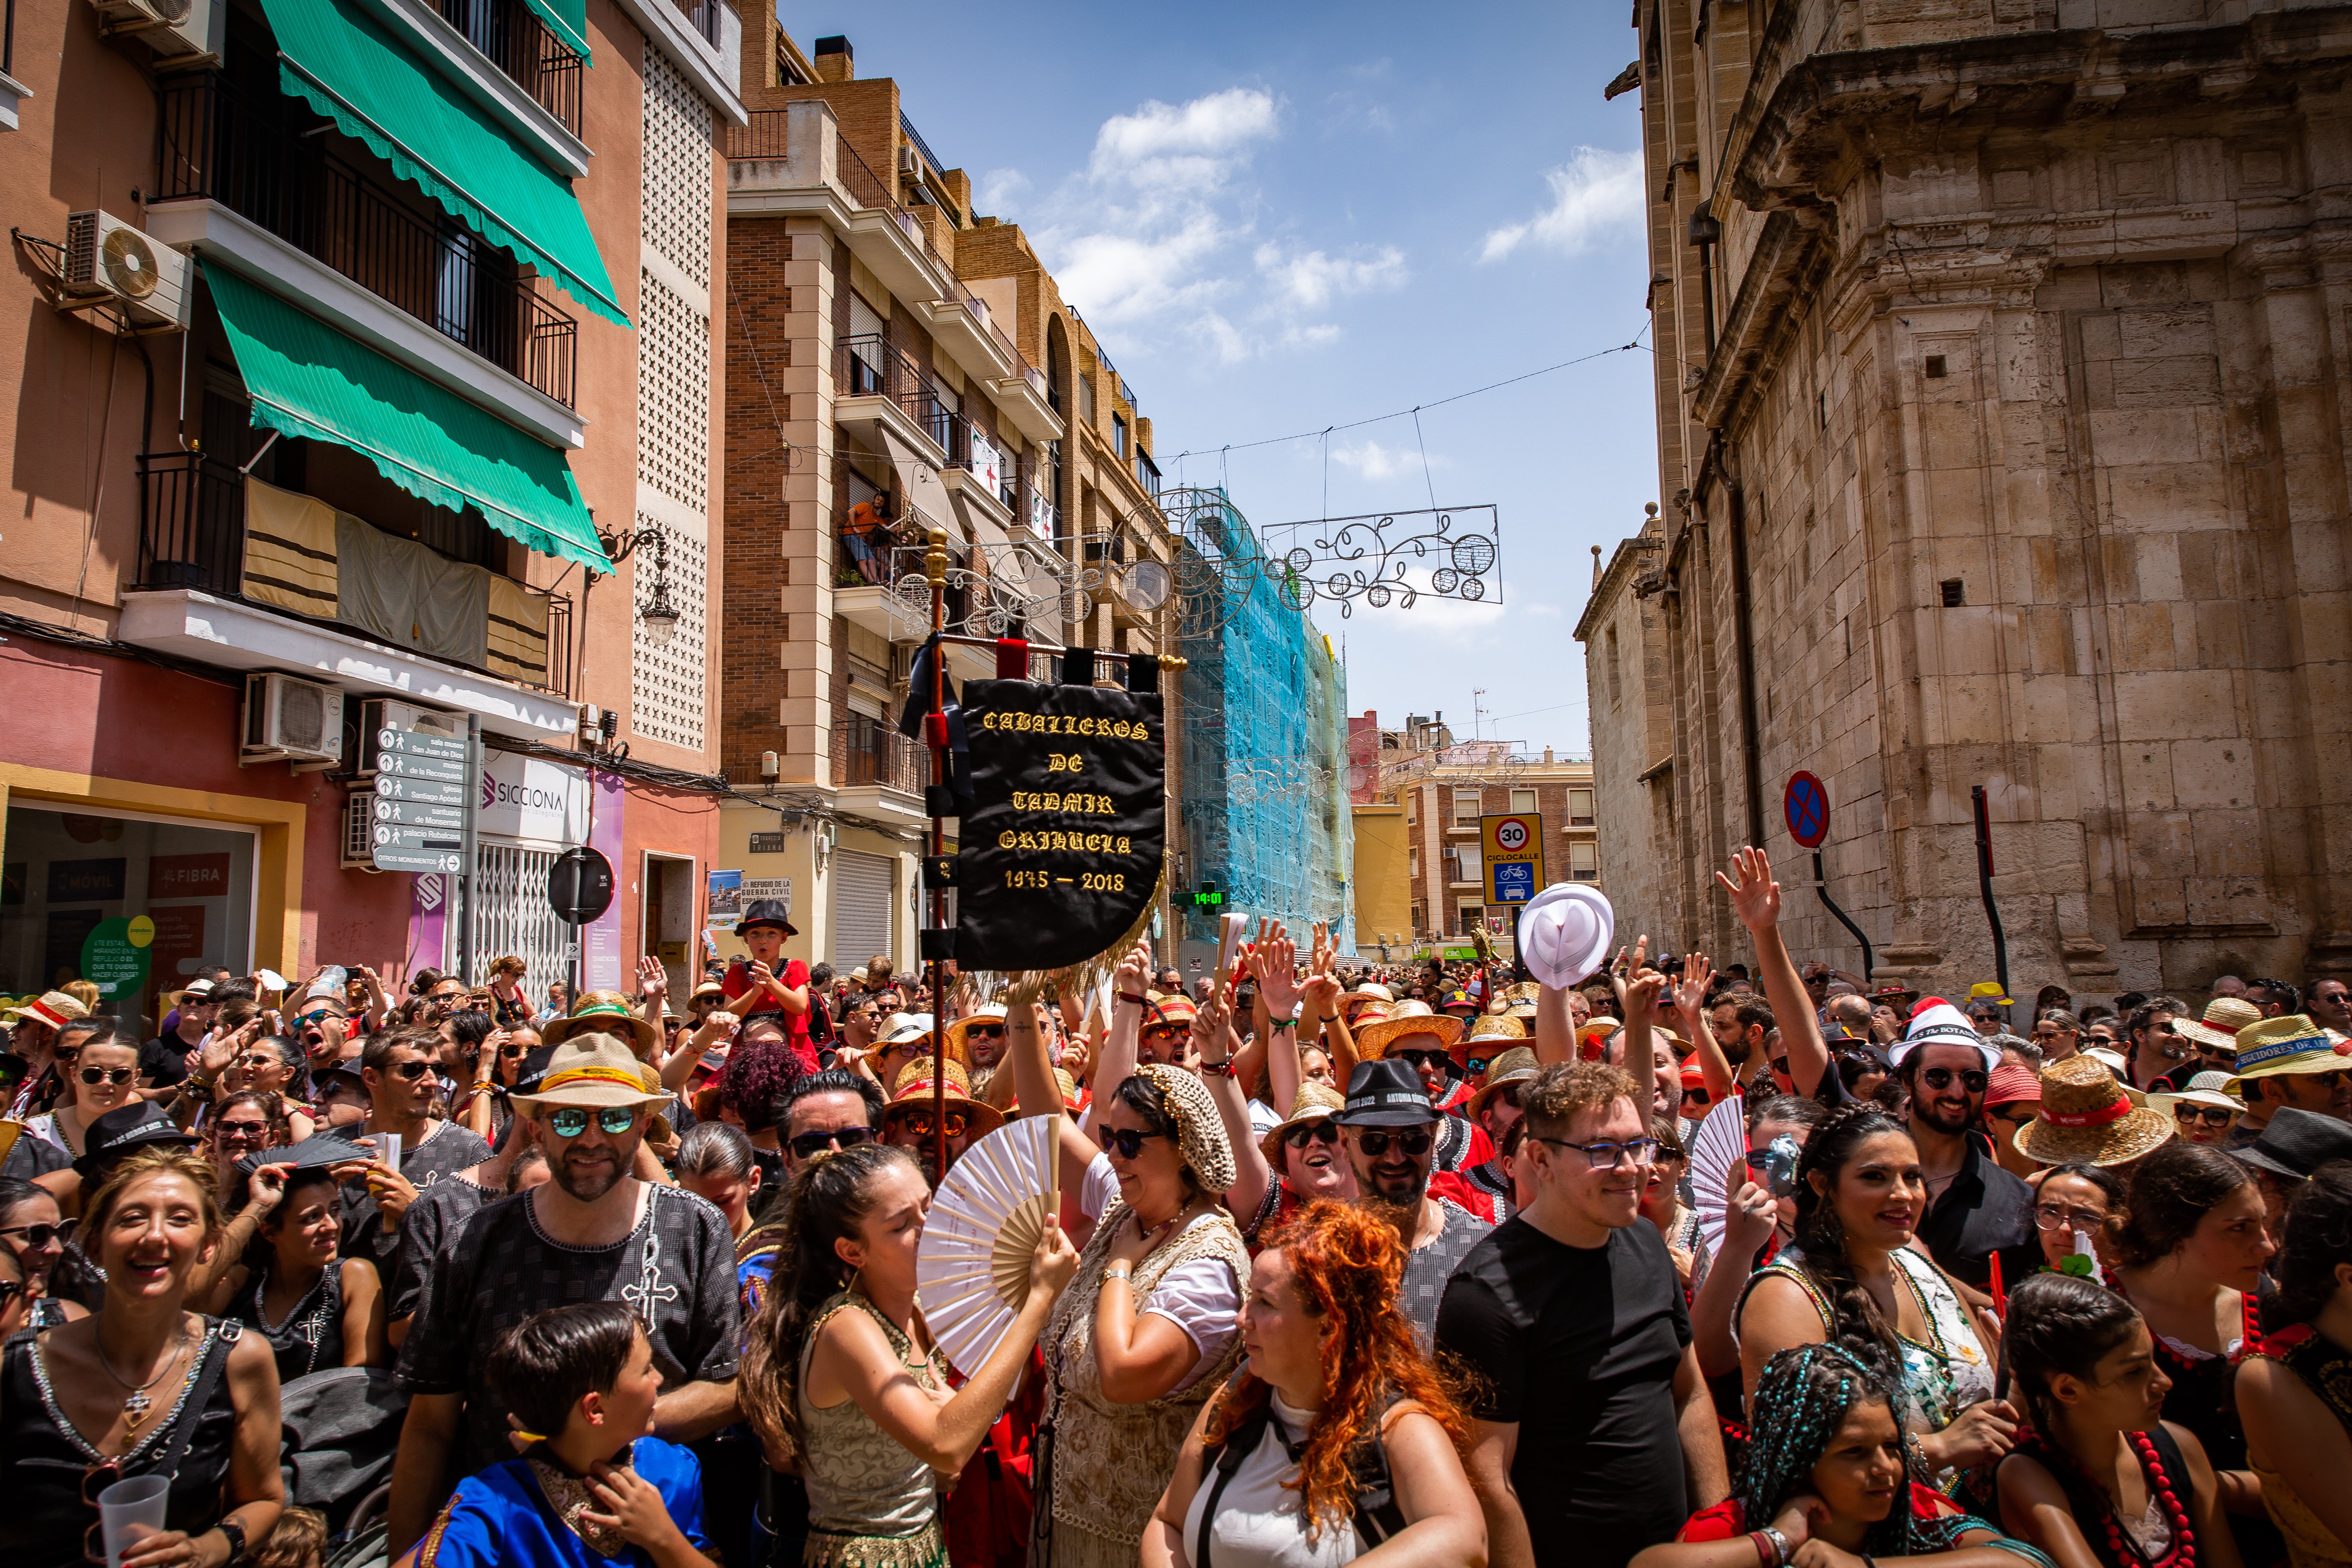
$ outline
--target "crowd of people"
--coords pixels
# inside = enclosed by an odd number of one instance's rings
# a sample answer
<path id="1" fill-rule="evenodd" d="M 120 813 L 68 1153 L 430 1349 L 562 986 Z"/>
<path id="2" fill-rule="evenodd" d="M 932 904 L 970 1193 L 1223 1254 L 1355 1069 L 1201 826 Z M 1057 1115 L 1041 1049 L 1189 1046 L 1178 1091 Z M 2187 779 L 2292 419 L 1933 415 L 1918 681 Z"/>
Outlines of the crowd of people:
<path id="1" fill-rule="evenodd" d="M 681 1003 L 649 960 L 632 992 L 530 994 L 524 963 L 501 958 L 482 987 L 426 969 L 394 994 L 371 969 L 194 977 L 152 1023 L 106 1015 L 81 982 L 18 1003 L 0 1070 L 13 1138 L 0 1175 L 0 1459 L 14 1480 L 0 1559 L 37 1568 L 110 1557 L 126 1568 L 657 1564 L 661 1568 L 1413 1564 L 1855 1568 L 1925 1557 L 1946 1568 L 2320 1568 L 2352 1553 L 2352 1023 L 2342 982 L 2214 978 L 2200 1007 L 2171 995 L 1935 998 L 1793 959 L 1780 937 L 1779 885 L 1752 849 L 1717 879 L 1752 947 L 1736 964 L 1632 944 L 1580 985 L 1549 987 L 1502 963 L 1357 967 L 1328 939 L 1264 921 L 1229 974 L 1181 976 L 1139 942 L 1098 990 L 927 988 L 881 959 L 845 974 L 791 957 L 787 911 L 754 901 L 736 928 L 748 954 L 709 970 Z M 1026 1118 L 1059 1166 L 1039 1240 L 1000 1269 L 1010 1320 L 975 1365 L 953 1364 L 924 1316 L 918 1264 L 933 1192 L 981 1138 Z M 122 1511 L 141 1489 L 163 1496 L 136 1531 Z"/>

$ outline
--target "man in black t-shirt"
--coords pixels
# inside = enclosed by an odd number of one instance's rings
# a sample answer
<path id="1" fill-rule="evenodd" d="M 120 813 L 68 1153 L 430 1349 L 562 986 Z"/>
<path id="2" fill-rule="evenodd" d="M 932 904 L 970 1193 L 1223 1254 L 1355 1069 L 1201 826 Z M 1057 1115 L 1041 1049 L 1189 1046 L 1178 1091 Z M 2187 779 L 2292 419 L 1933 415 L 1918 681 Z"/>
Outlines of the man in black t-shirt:
<path id="1" fill-rule="evenodd" d="M 1523 1093 L 1527 1131 L 1521 1149 L 1538 1173 L 1535 1202 L 1481 1240 L 1454 1273 L 1437 1316 L 1436 1349 L 1465 1361 L 1480 1377 L 1470 1468 L 1486 1517 L 1490 1563 L 1500 1568 L 1574 1563 L 1577 1568 L 1620 1568 L 1644 1547 L 1670 1540 L 1693 1511 L 1722 1500 L 1728 1489 L 1719 1429 L 1694 1352 L 1687 1313 L 1673 1262 L 1656 1229 L 1639 1221 L 1639 1203 L 1654 1152 L 1643 1089 L 1619 1068 L 1585 1061 L 1547 1068 Z"/>

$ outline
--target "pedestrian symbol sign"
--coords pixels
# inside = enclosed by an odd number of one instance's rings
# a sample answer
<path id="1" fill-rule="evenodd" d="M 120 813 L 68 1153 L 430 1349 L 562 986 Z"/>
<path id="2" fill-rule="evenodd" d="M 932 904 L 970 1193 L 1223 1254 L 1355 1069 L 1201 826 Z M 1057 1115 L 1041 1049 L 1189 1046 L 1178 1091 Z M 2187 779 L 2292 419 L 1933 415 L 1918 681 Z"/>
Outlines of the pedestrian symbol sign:
<path id="1" fill-rule="evenodd" d="M 1538 814 L 1516 814 L 1481 816 L 1480 821 L 1486 900 L 1497 905 L 1523 905 L 1531 901 L 1537 890 L 1545 884 L 1542 846 L 1542 818 Z"/>

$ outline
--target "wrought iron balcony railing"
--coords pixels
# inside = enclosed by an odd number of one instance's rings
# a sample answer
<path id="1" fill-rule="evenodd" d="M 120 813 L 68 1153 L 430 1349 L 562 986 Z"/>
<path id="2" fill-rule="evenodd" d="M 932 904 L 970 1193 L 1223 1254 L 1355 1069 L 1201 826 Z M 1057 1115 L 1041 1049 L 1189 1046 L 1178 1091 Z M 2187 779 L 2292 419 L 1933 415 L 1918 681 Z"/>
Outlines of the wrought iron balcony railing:
<path id="1" fill-rule="evenodd" d="M 580 134 L 582 93 L 585 61 L 551 31 L 522 0 L 436 0 L 441 16 L 504 73 L 558 120 L 575 138 Z"/>

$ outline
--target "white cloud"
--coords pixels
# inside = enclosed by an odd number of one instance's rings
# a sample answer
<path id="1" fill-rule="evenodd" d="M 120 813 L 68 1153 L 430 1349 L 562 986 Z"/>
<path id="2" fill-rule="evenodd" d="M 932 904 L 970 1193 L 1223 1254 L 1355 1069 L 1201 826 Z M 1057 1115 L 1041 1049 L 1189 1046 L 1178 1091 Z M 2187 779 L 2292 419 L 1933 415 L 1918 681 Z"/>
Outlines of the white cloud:
<path id="1" fill-rule="evenodd" d="M 1320 310 L 1340 296 L 1391 289 L 1402 286 L 1409 278 L 1402 252 L 1392 246 L 1382 246 L 1367 258 L 1335 258 L 1319 249 L 1286 254 L 1282 247 L 1269 241 L 1257 247 L 1255 258 L 1261 275 L 1276 287 L 1278 299 L 1301 310 Z"/>
<path id="2" fill-rule="evenodd" d="M 1332 460 L 1350 469 L 1370 481 L 1422 472 L 1422 454 L 1417 450 L 1383 447 L 1379 441 L 1368 438 L 1359 446 L 1338 446 L 1330 451 Z M 1427 461 L 1431 468 L 1448 466 L 1448 459 L 1442 455 L 1432 455 Z"/>
<path id="3" fill-rule="evenodd" d="M 1221 175 L 1223 164 L 1253 142 L 1272 137 L 1277 128 L 1278 106 L 1273 95 L 1262 89 L 1235 87 L 1175 106 L 1150 100 L 1132 114 L 1112 117 L 1099 130 L 1089 169 L 1097 179 L 1118 179 L 1135 183 L 1212 184 Z"/>
<path id="4" fill-rule="evenodd" d="M 1527 243 L 1564 256 L 1575 255 L 1618 233 L 1637 231 L 1643 209 L 1642 155 L 1636 152 L 1612 152 L 1586 146 L 1578 148 L 1567 163 L 1546 173 L 1552 197 L 1551 205 L 1525 222 L 1493 228 L 1486 234 L 1479 259 L 1487 262 L 1502 259 Z"/>
<path id="5" fill-rule="evenodd" d="M 1031 183 L 1025 174 L 1018 169 L 1006 168 L 986 171 L 975 189 L 974 211 L 988 214 L 1001 214 L 1030 190 Z"/>

